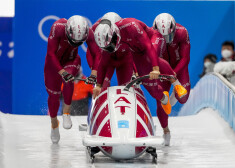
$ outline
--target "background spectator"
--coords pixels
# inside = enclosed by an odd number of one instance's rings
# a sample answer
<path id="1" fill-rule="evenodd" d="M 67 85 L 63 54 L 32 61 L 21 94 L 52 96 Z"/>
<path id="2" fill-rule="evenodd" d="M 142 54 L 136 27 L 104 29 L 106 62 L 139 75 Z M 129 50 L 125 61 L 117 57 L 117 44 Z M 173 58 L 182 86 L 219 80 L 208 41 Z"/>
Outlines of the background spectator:
<path id="1" fill-rule="evenodd" d="M 225 41 L 222 45 L 221 53 L 222 57 L 221 61 L 233 61 L 235 60 L 234 53 L 234 43 L 231 41 Z"/>
<path id="2" fill-rule="evenodd" d="M 199 76 L 202 77 L 206 74 L 210 72 L 213 72 L 214 67 L 217 60 L 217 59 L 216 55 L 212 54 L 207 54 L 204 58 L 204 66 L 202 74 Z"/>
<path id="3" fill-rule="evenodd" d="M 235 69 L 234 52 L 234 43 L 230 41 L 225 41 L 222 45 L 221 53 L 222 57 L 221 61 L 216 64 L 215 63 L 214 71 L 224 76 L 227 80 L 231 81 L 232 78 L 233 80 L 235 73 Z"/>

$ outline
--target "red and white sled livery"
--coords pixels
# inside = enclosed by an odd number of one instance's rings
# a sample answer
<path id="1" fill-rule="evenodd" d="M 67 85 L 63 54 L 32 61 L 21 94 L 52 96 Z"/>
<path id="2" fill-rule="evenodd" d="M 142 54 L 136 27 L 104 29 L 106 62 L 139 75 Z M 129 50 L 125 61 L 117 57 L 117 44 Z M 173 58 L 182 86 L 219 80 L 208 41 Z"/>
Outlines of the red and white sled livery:
<path id="1" fill-rule="evenodd" d="M 137 157 L 144 153 L 148 147 L 157 146 L 162 144 L 162 139 L 155 137 L 155 128 L 153 120 L 145 98 L 143 93 L 140 88 L 131 87 L 129 91 L 124 91 L 125 86 L 116 86 L 114 87 L 110 87 L 103 91 L 97 98 L 94 103 L 89 118 L 89 123 L 86 137 L 83 138 L 83 142 L 84 146 L 91 147 L 99 147 L 102 152 L 106 155 L 115 159 L 129 159 Z"/>

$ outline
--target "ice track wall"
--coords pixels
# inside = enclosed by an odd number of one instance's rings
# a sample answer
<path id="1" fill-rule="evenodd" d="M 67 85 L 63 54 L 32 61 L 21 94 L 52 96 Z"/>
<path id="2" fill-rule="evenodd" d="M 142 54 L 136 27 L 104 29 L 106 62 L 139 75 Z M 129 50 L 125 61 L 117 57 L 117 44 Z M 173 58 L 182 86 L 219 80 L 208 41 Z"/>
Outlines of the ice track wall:
<path id="1" fill-rule="evenodd" d="M 192 115 L 196 113 L 200 110 L 207 107 L 210 107 L 217 110 L 220 114 L 229 124 L 233 129 L 235 132 L 235 87 L 227 81 L 224 77 L 219 74 L 215 73 L 211 73 L 211 74 L 204 76 L 196 85 L 192 91 L 189 98 L 187 102 L 181 109 L 179 113 L 179 115 L 183 116 L 184 115 Z"/>

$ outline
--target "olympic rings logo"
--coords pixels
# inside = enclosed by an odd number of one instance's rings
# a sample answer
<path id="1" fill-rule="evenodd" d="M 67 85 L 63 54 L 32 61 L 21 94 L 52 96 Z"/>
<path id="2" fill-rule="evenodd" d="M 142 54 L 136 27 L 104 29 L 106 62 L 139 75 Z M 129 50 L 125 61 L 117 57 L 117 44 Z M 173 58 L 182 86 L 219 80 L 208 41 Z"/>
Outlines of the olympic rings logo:
<path id="1" fill-rule="evenodd" d="M 43 32 L 42 28 L 44 23 L 49 20 L 54 20 L 56 21 L 60 19 L 58 16 L 53 15 L 49 15 L 45 17 L 41 19 L 41 20 L 38 25 L 38 31 L 39 35 L 42 39 L 43 40 L 46 42 L 48 42 L 48 36 L 47 38 Z M 84 52 L 88 51 L 87 50 L 86 46 L 83 44 L 81 46 Z M 92 25 L 91 21 L 87 18 L 86 17 L 89 27 L 93 26 Z"/>

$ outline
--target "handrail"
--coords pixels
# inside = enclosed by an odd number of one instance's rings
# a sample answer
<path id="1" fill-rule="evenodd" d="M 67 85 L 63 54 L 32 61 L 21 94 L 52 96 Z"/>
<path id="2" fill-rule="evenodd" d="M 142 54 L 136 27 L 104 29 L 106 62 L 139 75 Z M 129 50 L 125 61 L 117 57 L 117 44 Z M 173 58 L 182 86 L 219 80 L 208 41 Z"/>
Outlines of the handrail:
<path id="1" fill-rule="evenodd" d="M 213 72 L 208 74 L 214 75 L 221 79 L 235 94 L 235 86 L 232 84 L 225 78 L 220 74 L 218 73 Z"/>
<path id="2" fill-rule="evenodd" d="M 208 107 L 210 107 L 218 111 L 221 116 L 225 119 L 234 130 L 235 132 L 235 86 L 234 86 L 229 82 L 221 75 L 217 73 L 211 73 L 207 75 L 206 75 L 201 79 L 199 81 L 196 85 L 191 91 L 188 101 L 183 105 L 178 115 L 180 116 L 191 115 L 198 113 L 201 109 Z"/>

